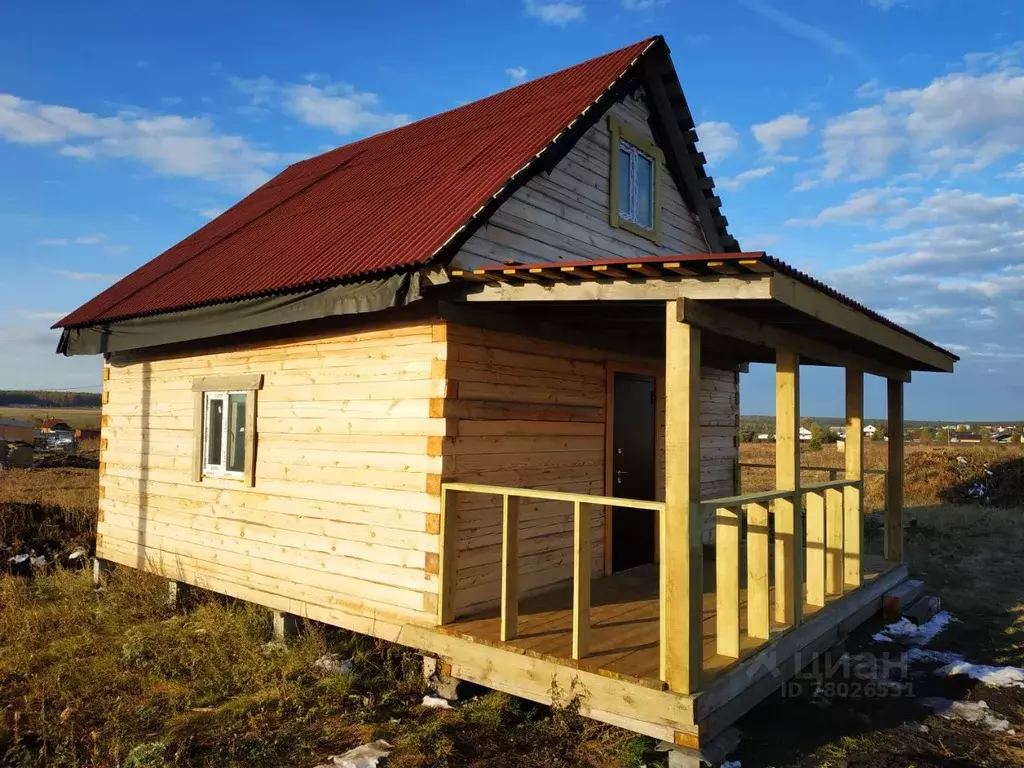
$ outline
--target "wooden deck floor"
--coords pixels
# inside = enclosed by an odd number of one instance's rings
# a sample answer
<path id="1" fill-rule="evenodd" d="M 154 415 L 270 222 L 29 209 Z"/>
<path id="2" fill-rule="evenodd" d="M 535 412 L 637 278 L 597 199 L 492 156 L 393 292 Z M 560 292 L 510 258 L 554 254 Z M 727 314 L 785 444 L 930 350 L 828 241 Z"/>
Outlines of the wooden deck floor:
<path id="1" fill-rule="evenodd" d="M 518 637 L 507 643 L 500 642 L 500 621 L 497 608 L 460 619 L 440 629 L 443 633 L 459 636 L 476 642 L 512 650 L 577 668 L 659 689 L 665 687 L 660 680 L 659 637 L 658 565 L 646 565 L 593 581 L 592 586 L 590 653 L 584 660 L 571 660 L 572 607 L 571 583 L 542 594 L 521 600 L 519 608 Z M 737 662 L 715 654 L 715 616 L 714 561 L 705 560 L 703 628 L 705 681 L 709 681 Z M 890 567 L 882 557 L 865 558 L 865 584 L 875 579 Z M 745 658 L 763 643 L 752 643 L 746 639 L 746 589 L 741 589 L 741 629 L 745 643 L 742 654 Z M 813 615 L 819 608 L 805 605 L 805 616 Z"/>

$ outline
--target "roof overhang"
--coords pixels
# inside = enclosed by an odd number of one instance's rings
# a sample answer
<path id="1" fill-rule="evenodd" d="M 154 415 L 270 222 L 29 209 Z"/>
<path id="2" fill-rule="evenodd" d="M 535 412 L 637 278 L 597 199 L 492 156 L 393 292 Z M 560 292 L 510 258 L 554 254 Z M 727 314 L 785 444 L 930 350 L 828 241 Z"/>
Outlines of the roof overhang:
<path id="1" fill-rule="evenodd" d="M 643 305 L 681 299 L 681 319 L 707 329 L 711 334 L 739 340 L 748 362 L 773 362 L 775 349 L 796 348 L 808 362 L 826 365 L 844 365 L 891 378 L 909 380 L 909 371 L 952 372 L 957 356 L 903 328 L 823 284 L 761 252 L 755 253 L 707 254 L 509 266 L 452 271 L 453 278 L 464 283 L 462 302 L 630 302 L 636 304 L 633 320 L 643 321 Z M 658 322 L 658 312 L 652 312 L 649 321 Z"/>

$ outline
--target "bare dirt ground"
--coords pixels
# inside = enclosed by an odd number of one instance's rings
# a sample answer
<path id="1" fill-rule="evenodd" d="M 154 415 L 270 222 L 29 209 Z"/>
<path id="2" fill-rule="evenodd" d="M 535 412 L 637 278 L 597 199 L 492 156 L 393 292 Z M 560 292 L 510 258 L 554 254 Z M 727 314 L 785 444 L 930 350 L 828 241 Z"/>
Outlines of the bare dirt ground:
<path id="1" fill-rule="evenodd" d="M 424 709 L 417 657 L 399 648 L 312 624 L 289 649 L 267 645 L 271 624 L 265 610 L 199 592 L 180 610 L 167 607 L 165 582 L 125 569 L 115 570 L 105 591 L 94 592 L 87 572 L 72 570 L 66 554 L 93 541 L 96 503 L 96 472 L 71 460 L 53 467 L 0 472 L 0 547 L 6 547 L 0 567 L 0 766 L 309 766 L 371 739 L 386 738 L 395 748 L 384 766 L 638 766 L 662 761 L 650 740 L 580 718 L 571 707 L 551 710 L 494 693 L 451 710 Z M 1024 688 L 991 688 L 964 677 L 938 677 L 927 666 L 909 667 L 899 695 L 880 695 L 878 686 L 841 689 L 842 676 L 822 681 L 833 686 L 816 697 L 817 682 L 810 677 L 788 695 L 776 694 L 740 721 L 742 740 L 735 758 L 746 768 L 824 766 L 943 766 L 1024 766 Z M 963 472 L 942 456 L 924 458 L 934 469 L 908 478 L 907 497 L 915 523 L 907 532 L 907 553 L 912 569 L 958 620 L 927 646 L 990 664 L 1024 666 L 1024 532 L 1021 508 L 940 505 L 942 487 L 964 482 Z M 1016 734 L 937 715 L 921 702 L 927 697 L 982 702 Z M 38 569 L 31 578 L 3 574 L 10 552 L 31 549 L 45 552 L 66 567 Z M 900 649 L 871 640 L 881 621 L 847 639 L 847 653 L 892 654 Z M 315 665 L 327 652 L 355 661 L 352 674 L 329 674 Z M 971 457 L 971 468 L 1013 463 L 1018 454 L 978 454 Z M 842 465 L 830 448 L 805 458 L 805 464 Z M 879 547 L 877 522 L 869 522 L 869 539 Z M 885 453 L 870 445 L 869 464 Z"/>

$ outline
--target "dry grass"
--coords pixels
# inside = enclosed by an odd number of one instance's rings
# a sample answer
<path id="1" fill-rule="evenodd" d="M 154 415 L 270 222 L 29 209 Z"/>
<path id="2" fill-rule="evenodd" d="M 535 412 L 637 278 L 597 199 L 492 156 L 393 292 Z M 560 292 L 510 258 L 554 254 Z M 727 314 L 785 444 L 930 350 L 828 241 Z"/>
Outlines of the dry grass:
<path id="1" fill-rule="evenodd" d="M 158 766 L 309 766 L 369 739 L 384 738 L 397 746 L 387 766 L 533 766 L 610 768 L 651 764 L 650 741 L 579 717 L 572 706 L 552 710 L 492 692 L 452 711 L 427 710 L 417 705 L 423 692 L 417 656 L 399 647 L 311 624 L 288 649 L 269 649 L 270 617 L 263 609 L 200 592 L 179 612 L 166 606 L 166 582 L 128 569 L 116 569 L 104 591 L 93 591 L 87 572 L 54 571 L 29 579 L 0 575 L 0 765 L 148 768 Z M 914 700 L 840 700 L 825 708 L 805 700 L 771 698 L 739 723 L 744 735 L 739 756 L 745 768 L 825 766 L 1024 766 L 1019 739 L 936 718 Z M 913 568 L 961 619 L 934 646 L 962 652 L 974 661 L 1024 664 L 1024 574 L 1017 565 L 1024 545 L 1020 511 L 976 507 L 919 507 L 907 536 L 907 554 Z M 67 546 L 91 539 L 96 505 L 96 470 L 58 468 L 0 472 L 0 537 Z M 1024 692 L 987 690 L 975 683 L 923 680 L 921 694 L 983 699 L 1020 732 L 1024 731 Z M 324 675 L 312 663 L 327 650 L 357 659 L 353 675 Z M 830 447 L 807 457 L 809 463 L 841 467 L 841 456 Z M 849 641 L 851 650 L 870 646 L 870 626 Z M 868 452 L 869 467 L 884 461 L 884 446 L 871 445 Z M 930 731 L 918 734 L 900 727 L 905 720 L 925 722 Z M 914 488 L 914 500 L 937 497 L 941 488 Z M 759 456 L 744 450 L 745 460 L 769 461 L 772 451 L 758 445 Z"/>
<path id="2" fill-rule="evenodd" d="M 942 446 L 933 444 L 908 444 L 906 449 L 905 504 L 909 508 L 934 506 L 950 501 L 956 486 L 980 478 L 986 466 L 1021 464 L 1022 445 L 975 444 Z M 839 452 L 833 443 L 815 451 L 804 450 L 801 455 L 801 466 L 845 468 L 845 454 Z M 776 445 L 769 443 L 743 443 L 740 447 L 740 460 L 745 463 L 774 464 Z M 768 490 L 775 487 L 774 469 L 744 468 L 742 478 L 744 492 Z M 883 509 L 885 495 L 884 476 L 868 474 L 866 478 L 865 507 L 868 512 Z M 865 469 L 888 470 L 887 444 L 883 442 L 870 442 L 865 445 Z M 821 482 L 829 479 L 827 472 L 805 470 L 802 474 L 804 482 Z M 1024 486 L 1016 486 L 1007 490 L 1014 503 L 1024 502 Z M 956 461 L 959 456 L 966 457 L 967 464 L 961 467 Z"/>
<path id="3" fill-rule="evenodd" d="M 48 418 L 55 418 L 64 421 L 73 428 L 86 429 L 94 429 L 100 427 L 101 408 L 66 408 L 22 407 L 0 406 L 0 418 L 6 418 L 39 423 Z"/>

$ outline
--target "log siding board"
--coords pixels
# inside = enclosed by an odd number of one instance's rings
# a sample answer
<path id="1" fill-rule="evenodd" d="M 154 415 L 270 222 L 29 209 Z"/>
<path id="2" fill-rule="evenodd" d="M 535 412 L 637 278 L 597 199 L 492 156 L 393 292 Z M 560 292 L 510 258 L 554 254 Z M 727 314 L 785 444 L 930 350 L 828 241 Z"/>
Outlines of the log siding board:
<path id="1" fill-rule="evenodd" d="M 310 338 L 147 359 L 139 355 L 112 355 L 105 373 L 104 436 L 109 440 L 100 477 L 98 557 L 163 572 L 174 562 L 175 580 L 241 596 L 257 593 L 262 604 L 279 609 L 303 605 L 303 615 L 345 618 L 339 625 L 373 634 L 374 622 L 437 624 L 439 536 L 430 519 L 440 516 L 441 441 L 447 436 L 449 421 L 432 413 L 432 402 L 445 398 L 447 345 L 444 328 L 426 320 L 405 325 L 369 327 Z M 249 481 L 205 477 L 195 483 L 190 451 L 195 444 L 196 409 L 204 390 L 229 380 L 231 389 L 259 390 L 258 409 L 251 409 L 258 441 Z"/>
<path id="2" fill-rule="evenodd" d="M 452 323 L 448 325 L 447 369 L 449 396 L 445 411 L 454 424 L 443 443 L 443 476 L 446 481 L 606 495 L 608 491 L 606 464 L 610 393 L 608 386 L 615 369 L 652 374 L 656 382 L 656 498 L 664 499 L 664 359 L 625 356 L 578 344 L 543 341 L 516 334 Z M 450 560 L 453 593 L 449 596 L 452 619 L 497 606 L 501 596 L 502 514 L 500 498 L 461 493 L 453 504 L 455 537 Z M 574 572 L 573 504 L 523 499 L 519 511 L 519 590 L 523 598 L 569 580 Z M 701 494 L 706 499 L 732 494 L 736 455 L 735 429 L 738 400 L 735 376 L 729 371 L 705 368 L 701 372 Z M 607 509 L 585 504 L 581 517 L 588 521 L 589 571 L 596 578 L 606 573 Z M 714 511 L 704 516 L 704 542 L 714 541 Z"/>
<path id="3" fill-rule="evenodd" d="M 625 228 L 611 226 L 609 200 L 612 172 L 610 157 L 613 138 L 610 122 L 625 127 L 630 134 L 656 146 L 648 121 L 650 110 L 642 96 L 626 96 L 610 108 L 608 115 L 587 131 L 568 154 L 548 173 L 534 177 L 502 204 L 491 218 L 462 247 L 452 263 L 454 267 L 468 270 L 516 261 L 524 263 L 571 261 L 585 259 L 605 259 L 611 256 L 634 257 L 706 252 L 708 248 L 693 214 L 688 208 L 670 173 L 659 173 L 659 234 L 656 243 Z"/>

